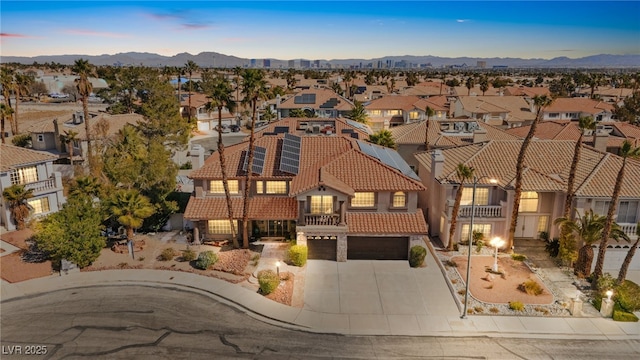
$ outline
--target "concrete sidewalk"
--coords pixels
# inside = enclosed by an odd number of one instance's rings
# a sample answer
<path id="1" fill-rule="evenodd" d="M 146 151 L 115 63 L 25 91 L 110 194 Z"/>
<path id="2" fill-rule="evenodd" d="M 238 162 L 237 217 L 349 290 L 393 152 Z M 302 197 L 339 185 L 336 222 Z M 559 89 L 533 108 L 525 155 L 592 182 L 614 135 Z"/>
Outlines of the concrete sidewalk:
<path id="1" fill-rule="evenodd" d="M 428 255 L 426 268 L 411 269 L 405 262 L 349 261 L 345 263 L 310 261 L 307 267 L 304 307 L 290 307 L 270 300 L 249 289 L 217 279 L 184 272 L 156 270 L 116 270 L 74 273 L 67 275 L 46 277 L 13 284 L 2 281 L 0 294 L 3 301 L 69 288 L 106 285 L 125 285 L 130 284 L 172 287 L 205 294 L 214 299 L 235 307 L 253 317 L 272 324 L 312 332 L 364 335 L 464 336 L 487 336 L 492 337 L 598 339 L 603 340 L 640 339 L 640 324 L 616 322 L 610 319 L 570 317 L 564 318 L 475 315 L 462 319 L 448 287 L 433 257 Z"/>

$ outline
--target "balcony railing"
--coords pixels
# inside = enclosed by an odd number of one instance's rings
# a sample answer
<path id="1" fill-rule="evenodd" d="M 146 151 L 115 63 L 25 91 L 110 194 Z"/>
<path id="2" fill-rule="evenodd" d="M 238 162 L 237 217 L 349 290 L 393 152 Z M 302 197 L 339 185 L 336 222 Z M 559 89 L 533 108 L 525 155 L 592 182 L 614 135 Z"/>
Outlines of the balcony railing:
<path id="1" fill-rule="evenodd" d="M 619 225 L 624 233 L 630 237 L 635 239 L 636 235 L 637 227 L 637 223 L 620 223 Z"/>
<path id="2" fill-rule="evenodd" d="M 338 226 L 340 222 L 339 215 L 337 214 L 318 215 L 312 214 L 305 214 L 304 219 L 305 221 L 305 225 L 310 226 Z"/>
<path id="3" fill-rule="evenodd" d="M 474 208 L 474 217 L 481 218 L 502 218 L 502 206 L 499 205 L 483 206 L 476 205 Z M 459 217 L 471 217 L 472 206 L 461 206 L 459 212 Z"/>
<path id="4" fill-rule="evenodd" d="M 52 178 L 44 180 L 26 184 L 25 184 L 24 188 L 28 190 L 31 189 L 35 192 L 47 191 L 48 190 L 55 189 L 56 187 L 55 178 L 52 177 Z"/>

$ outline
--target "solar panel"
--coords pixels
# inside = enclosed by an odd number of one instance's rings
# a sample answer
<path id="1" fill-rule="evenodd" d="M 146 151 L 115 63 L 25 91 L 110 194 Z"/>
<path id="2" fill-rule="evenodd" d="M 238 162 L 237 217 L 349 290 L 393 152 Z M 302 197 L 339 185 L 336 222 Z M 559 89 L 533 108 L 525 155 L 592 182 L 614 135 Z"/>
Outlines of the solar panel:
<path id="1" fill-rule="evenodd" d="M 359 139 L 359 134 L 355 132 L 353 132 L 350 134 L 352 138 Z"/>
<path id="2" fill-rule="evenodd" d="M 358 140 L 357 142 L 361 151 L 368 155 L 377 159 L 379 159 L 379 158 L 376 151 L 375 150 L 370 144 L 363 141 Z"/>
<path id="3" fill-rule="evenodd" d="M 420 180 L 419 178 L 406 162 L 395 150 L 383 147 L 376 146 L 363 141 L 357 141 L 357 142 L 362 152 L 399 171 L 403 174 L 416 180 Z"/>
<path id="4" fill-rule="evenodd" d="M 285 126 L 276 126 L 274 129 L 274 133 L 277 134 L 281 134 L 288 133 L 289 131 L 289 127 Z"/>
<path id="5" fill-rule="evenodd" d="M 411 177 L 416 180 L 420 181 L 420 179 L 411 168 L 405 160 L 401 157 L 397 151 L 390 149 L 386 149 L 391 158 L 395 161 L 396 167 L 401 172 L 405 175 Z"/>
<path id="6" fill-rule="evenodd" d="M 264 167 L 266 156 L 266 148 L 255 146 L 254 151 L 254 155 L 252 167 L 252 172 L 258 174 L 262 174 Z M 247 172 L 248 154 L 248 150 L 245 154 L 245 158 L 243 166 L 243 171 Z"/>
<path id="7" fill-rule="evenodd" d="M 279 170 L 283 172 L 294 174 L 298 174 L 300 165 L 301 138 L 295 135 L 285 133 L 283 141 Z"/>
<path id="8" fill-rule="evenodd" d="M 294 99 L 294 103 L 297 104 L 315 104 L 316 100 L 316 94 L 301 94 L 303 95 L 295 96 Z"/>
<path id="9" fill-rule="evenodd" d="M 349 128 L 345 128 L 341 130 L 341 133 L 345 134 L 348 133 L 353 133 L 353 129 Z"/>

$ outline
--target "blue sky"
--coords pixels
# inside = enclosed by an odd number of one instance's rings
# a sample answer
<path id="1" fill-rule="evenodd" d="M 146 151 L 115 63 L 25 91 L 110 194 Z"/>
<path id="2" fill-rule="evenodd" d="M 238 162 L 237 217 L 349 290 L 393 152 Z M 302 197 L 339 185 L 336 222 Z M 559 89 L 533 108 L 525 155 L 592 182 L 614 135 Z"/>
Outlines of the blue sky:
<path id="1" fill-rule="evenodd" d="M 640 1 L 580 1 L 465 1 L 253 1 L 74 1 L 2 1 L 0 11 L 0 56 L 29 56 L 71 54 L 94 55 L 135 51 L 155 53 L 168 56 L 183 52 L 194 54 L 209 51 L 246 58 L 309 59 L 342 59 L 410 55 L 541 58 L 548 59 L 560 56 L 575 58 L 598 54 L 640 54 Z"/>

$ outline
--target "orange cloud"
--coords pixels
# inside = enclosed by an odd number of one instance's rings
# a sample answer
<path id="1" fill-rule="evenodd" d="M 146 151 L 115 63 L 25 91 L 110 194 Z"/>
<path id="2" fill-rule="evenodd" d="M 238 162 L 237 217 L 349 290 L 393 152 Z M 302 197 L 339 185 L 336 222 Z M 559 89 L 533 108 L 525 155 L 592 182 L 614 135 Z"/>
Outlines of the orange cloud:
<path id="1" fill-rule="evenodd" d="M 0 38 L 33 38 L 30 36 L 22 34 L 6 33 L 0 33 Z"/>

